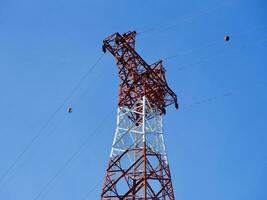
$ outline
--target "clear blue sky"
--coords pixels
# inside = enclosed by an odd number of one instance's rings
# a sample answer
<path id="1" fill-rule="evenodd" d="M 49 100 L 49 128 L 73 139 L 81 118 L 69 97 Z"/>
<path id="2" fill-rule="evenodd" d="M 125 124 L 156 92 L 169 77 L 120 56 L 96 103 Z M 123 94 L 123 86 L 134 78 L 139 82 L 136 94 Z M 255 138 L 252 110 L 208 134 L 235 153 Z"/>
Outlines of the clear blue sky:
<path id="1" fill-rule="evenodd" d="M 45 127 L 40 135 L 15 164 L 10 167 L 62 103 L 101 54 L 101 43 L 105 37 L 115 32 L 135 30 L 141 34 L 137 36 L 137 50 L 149 64 L 159 59 L 173 57 L 164 61 L 170 87 L 178 94 L 181 109 L 177 112 L 173 107 L 168 108 L 165 120 L 165 135 L 176 200 L 267 200 L 267 104 L 267 64 L 267 35 L 266 14 L 267 2 L 263 0 L 176 0 L 170 1 L 148 0 L 144 1 L 62 0 L 0 0 L 0 106 L 0 177 L 6 174 L 0 183 L 0 200 L 98 200 L 115 130 L 117 103 L 118 80 L 115 62 L 110 54 L 106 54 L 101 61 L 79 86 L 76 91 Z M 226 34 L 232 36 L 229 43 L 224 42 L 222 37 Z M 73 105 L 73 114 L 66 113 L 68 105 Z M 80 145 L 85 142 L 87 137 L 91 138 L 80 152 Z"/>

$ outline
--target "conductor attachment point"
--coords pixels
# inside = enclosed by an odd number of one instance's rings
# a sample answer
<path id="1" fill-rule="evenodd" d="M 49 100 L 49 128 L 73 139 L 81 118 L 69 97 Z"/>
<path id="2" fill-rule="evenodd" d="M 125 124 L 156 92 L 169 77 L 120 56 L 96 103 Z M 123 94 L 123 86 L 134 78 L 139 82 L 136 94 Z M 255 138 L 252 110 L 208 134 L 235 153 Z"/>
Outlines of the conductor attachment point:
<path id="1" fill-rule="evenodd" d="M 175 103 L 175 108 L 178 109 L 179 107 L 178 103 L 176 101 Z"/>
<path id="2" fill-rule="evenodd" d="M 105 54 L 106 53 L 106 49 L 103 43 L 102 50 Z"/>

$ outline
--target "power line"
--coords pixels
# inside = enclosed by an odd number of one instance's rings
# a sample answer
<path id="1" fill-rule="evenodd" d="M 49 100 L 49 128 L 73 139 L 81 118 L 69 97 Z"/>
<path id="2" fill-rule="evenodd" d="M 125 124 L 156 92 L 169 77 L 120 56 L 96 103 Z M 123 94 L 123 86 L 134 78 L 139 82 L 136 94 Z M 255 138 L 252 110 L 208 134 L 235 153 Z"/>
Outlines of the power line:
<path id="1" fill-rule="evenodd" d="M 59 126 L 67 117 L 63 117 L 65 118 L 62 118 L 56 122 L 54 127 L 52 127 L 52 130 L 48 131 L 50 132 L 46 134 L 45 137 L 47 137 L 56 131 Z M 21 168 L 22 166 L 26 161 L 25 159 L 24 162 L 20 163 L 20 165 L 18 165 L 14 173 L 7 177 L 6 181 L 3 182 L 2 187 L 4 187 L 8 182 L 14 178 L 15 174 L 17 171 L 17 169 Z M 40 144 L 40 140 L 39 143 L 36 144 L 39 146 L 38 144 Z"/>
<path id="2" fill-rule="evenodd" d="M 171 24 L 167 25 L 164 27 L 163 27 L 164 25 L 163 24 L 159 24 L 153 27 L 152 27 L 145 29 L 144 30 L 139 32 L 138 34 L 143 36 L 147 34 L 148 33 L 152 33 L 153 34 L 162 32 L 170 29 L 174 27 L 179 25 L 182 22 L 186 22 L 202 15 L 207 14 L 211 12 L 215 11 L 226 6 L 232 5 L 232 3 L 228 2 L 227 2 L 220 5 L 206 9 L 201 10 L 198 14 L 191 15 L 187 16 L 186 15 L 182 17 L 177 21 L 179 22 L 175 22 Z M 157 28 L 160 27 L 161 27 L 162 25 L 162 28 Z M 148 34 L 150 35 L 152 34 Z"/>
<path id="3" fill-rule="evenodd" d="M 112 113 L 113 112 L 111 112 L 107 114 L 100 123 L 95 129 L 86 139 L 79 147 L 69 158 L 59 169 L 49 180 L 41 190 L 35 197 L 34 200 L 36 200 L 40 198 L 48 189 L 51 185 L 61 174 L 69 165 L 83 150 L 86 146 L 88 142 L 92 139 L 92 136 L 96 134 L 98 129 L 103 126 L 104 123 Z"/>
<path id="4" fill-rule="evenodd" d="M 155 26 L 139 31 L 137 31 L 138 35 L 142 36 L 140 37 L 144 37 L 147 35 L 153 35 L 158 33 L 163 32 L 177 26 L 182 22 L 187 22 L 193 19 L 202 15 L 207 14 L 211 12 L 215 11 L 226 6 L 229 6 L 233 4 L 232 2 L 227 2 L 227 3 L 206 9 L 204 9 L 199 13 L 195 15 L 184 16 L 179 19 L 178 18 L 178 22 L 174 22 L 171 24 L 166 24 L 165 27 L 163 23 L 155 25 Z M 253 26 L 253 27 L 248 28 L 248 31 L 246 32 L 252 32 L 250 31 L 256 30 L 260 28 L 266 28 L 267 26 L 267 25 L 265 25 L 258 27 L 254 27 L 254 23 Z M 148 34 L 149 33 L 151 34 Z"/>
<path id="5" fill-rule="evenodd" d="M 215 101 L 216 100 L 229 97 L 234 95 L 238 92 L 245 88 L 241 87 L 235 87 L 237 88 L 232 88 L 230 91 L 221 93 L 221 94 L 216 95 L 207 97 L 201 99 L 185 105 L 186 110 L 196 106 L 199 105 L 210 103 Z M 263 84 L 265 83 L 261 81 L 255 82 L 253 86 L 261 87 L 265 87 L 267 86 Z"/>
<path id="6" fill-rule="evenodd" d="M 170 56 L 165 57 L 161 60 L 168 60 L 179 56 L 190 55 L 190 53 L 194 52 L 196 50 L 201 50 L 201 49 L 209 47 L 219 42 L 215 41 L 213 41 L 213 42 L 206 44 L 202 46 L 198 47 L 192 49 L 186 53 L 177 53 Z"/>
<path id="7" fill-rule="evenodd" d="M 86 197 L 82 199 L 84 200 L 87 200 L 91 193 L 99 186 L 100 186 L 101 182 L 101 180 L 100 180 L 91 188 L 90 189 L 85 196 Z"/>
<path id="8" fill-rule="evenodd" d="M 43 129 L 44 131 L 45 129 L 55 117 L 56 115 L 64 106 L 70 99 L 72 97 L 79 87 L 87 77 L 100 61 L 103 58 L 104 54 L 101 54 L 101 55 L 96 61 L 86 72 L 81 78 L 78 82 L 76 86 L 73 88 L 69 94 L 60 105 L 52 114 L 50 117 L 40 129 L 37 133 L 30 141 L 26 146 L 19 154 L 9 167 L 5 170 L 5 172 L 1 175 L 0 180 L 0 185 L 10 172 L 17 164 L 22 158 L 25 154 L 35 142 L 36 140 L 40 138 L 43 133 Z"/>
<path id="9" fill-rule="evenodd" d="M 199 47 L 194 48 L 189 51 L 185 53 L 177 53 L 170 56 L 164 57 L 162 60 L 164 61 L 176 58 L 177 57 L 182 56 L 189 55 L 197 50 L 201 50 L 201 49 L 209 47 L 214 45 L 218 43 L 221 43 L 219 42 L 214 41 L 210 43 Z M 247 44 L 245 45 L 240 46 L 242 47 L 246 47 L 251 45 L 252 44 L 258 43 L 265 42 L 267 41 L 267 38 L 263 38 L 263 39 L 252 42 L 251 41 L 248 46 Z M 225 53 L 227 53 L 226 51 Z M 209 56 L 208 58 L 210 58 Z"/>

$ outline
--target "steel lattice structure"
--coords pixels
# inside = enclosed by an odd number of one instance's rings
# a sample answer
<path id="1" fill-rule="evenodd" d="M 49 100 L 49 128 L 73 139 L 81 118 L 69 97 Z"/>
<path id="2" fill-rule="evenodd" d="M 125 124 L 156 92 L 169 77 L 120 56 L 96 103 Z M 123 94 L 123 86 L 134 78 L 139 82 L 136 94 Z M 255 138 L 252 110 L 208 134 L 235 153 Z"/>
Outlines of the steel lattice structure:
<path id="1" fill-rule="evenodd" d="M 113 200 L 117 199 L 126 200 L 144 200 L 149 199 L 158 200 L 174 200 L 174 195 L 163 135 L 163 117 L 166 112 L 165 108 L 173 103 L 178 109 L 177 97 L 167 84 L 165 77 L 165 70 L 162 65 L 162 61 L 149 65 L 141 58 L 135 50 L 135 40 L 136 32 L 128 32 L 121 35 L 118 32 L 110 36 L 103 41 L 103 52 L 107 50 L 115 57 L 120 80 L 118 106 L 117 121 L 117 126 L 106 174 L 103 185 L 101 196 L 101 200 Z"/>

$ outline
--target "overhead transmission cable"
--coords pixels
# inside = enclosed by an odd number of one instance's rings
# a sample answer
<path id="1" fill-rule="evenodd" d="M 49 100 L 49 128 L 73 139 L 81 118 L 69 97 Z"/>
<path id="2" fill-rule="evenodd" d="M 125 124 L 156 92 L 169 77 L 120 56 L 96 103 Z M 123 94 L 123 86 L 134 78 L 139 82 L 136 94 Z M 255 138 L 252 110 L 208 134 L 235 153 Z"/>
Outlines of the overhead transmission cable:
<path id="1" fill-rule="evenodd" d="M 233 95 L 238 92 L 245 88 L 241 87 L 235 87 L 237 88 L 232 88 L 230 91 L 221 93 L 221 94 L 216 95 L 208 97 L 203 98 L 188 104 L 185 104 L 184 107 L 186 110 L 191 109 L 197 105 L 200 105 L 210 103 L 215 101 L 216 100 L 228 97 Z M 266 87 L 262 81 L 259 81 L 255 83 L 251 86 L 263 87 Z"/>
<path id="2" fill-rule="evenodd" d="M 81 200 L 88 200 L 89 197 L 93 191 L 95 191 L 96 188 L 101 185 L 102 180 L 100 180 L 91 188 L 90 189 L 86 194 L 84 198 Z"/>
<path id="3" fill-rule="evenodd" d="M 12 177 L 13 179 L 17 171 L 17 169 L 22 168 L 23 164 L 28 160 L 24 160 L 24 162 L 21 162 L 19 165 L 17 162 L 17 167 L 13 170 L 16 170 L 12 173 L 10 172 L 11 174 L 7 177 L 5 181 L 4 180 L 1 186 L 1 190 L 8 182 L 10 182 L 11 179 L 12 181 Z M 47 137 L 55 132 L 57 129 L 61 124 L 67 117 L 67 116 L 64 117 L 59 119 L 48 133 L 45 134 L 45 137 Z M 39 143 L 36 144 L 38 147 L 41 141 L 40 139 L 39 142 Z"/>
<path id="4" fill-rule="evenodd" d="M 10 172 L 17 164 L 22 158 L 25 154 L 35 142 L 36 141 L 42 136 L 43 132 L 45 129 L 55 117 L 56 115 L 65 105 L 71 98 L 80 86 L 85 80 L 87 77 L 101 60 L 103 58 L 104 54 L 100 54 L 102 55 L 98 57 L 96 61 L 86 72 L 81 78 L 78 82 L 76 86 L 73 88 L 69 94 L 59 106 L 52 114 L 49 118 L 39 130 L 35 136 L 34 134 L 34 136 L 25 147 L 19 154 L 11 164 L 0 177 L 0 185 L 3 182 Z"/>
<path id="5" fill-rule="evenodd" d="M 196 51 L 194 50 L 200 50 L 204 48 L 210 47 L 217 44 L 221 43 L 221 41 L 220 41 L 215 40 L 211 42 L 202 46 L 193 48 L 188 51 L 189 52 L 183 53 L 176 53 L 172 55 L 164 57 L 162 60 L 166 61 L 167 60 L 175 58 L 179 56 L 189 55 L 194 52 Z M 243 35 L 248 32 L 250 32 L 250 31 L 249 29 L 246 33 L 246 31 L 244 32 L 238 33 L 240 34 L 235 34 L 235 36 L 238 36 Z M 252 43 L 257 43 L 260 41 L 255 41 Z M 266 38 L 263 40 L 259 40 L 264 42 L 266 39 Z M 241 41 L 238 39 L 234 40 L 237 41 Z M 262 26 L 265 28 L 267 27 L 267 26 Z M 183 50 L 182 52 L 184 52 Z"/>
<path id="6" fill-rule="evenodd" d="M 225 3 L 216 6 L 201 10 L 199 13 L 192 15 L 185 15 L 183 16 L 175 22 L 175 21 L 171 24 L 167 24 L 164 28 L 164 24 L 162 23 L 158 24 L 153 27 L 147 28 L 138 32 L 138 36 L 139 35 L 145 36 L 147 33 L 151 33 L 153 34 L 165 31 L 177 26 L 181 23 L 183 22 L 187 22 L 202 15 L 204 15 L 210 13 L 226 6 L 229 6 L 233 4 L 234 3 L 229 2 L 225 2 Z M 158 27 L 162 27 L 163 28 L 158 28 Z M 152 35 L 150 34 L 148 34 L 148 35 Z"/>
<path id="7" fill-rule="evenodd" d="M 44 137 L 47 137 L 55 132 L 60 125 L 69 115 L 65 115 L 65 117 L 61 118 L 55 122 L 52 123 L 56 125 L 54 126 L 53 126 L 51 130 L 48 131 L 50 132 L 46 131 L 47 132 L 49 132 L 44 135 L 46 136 Z M 15 171 L 15 172 L 12 173 L 14 174 L 10 174 L 7 178 L 5 182 L 4 180 L 2 187 L 4 187 L 6 183 L 7 184 L 15 175 L 16 171 L 16 170 Z M 25 161 L 21 163 L 15 168 L 16 169 L 21 168 L 22 166 L 26 161 L 25 159 Z M 88 90 L 92 88 L 88 87 L 88 89 L 86 89 L 86 93 L 84 94 L 88 93 Z M 40 146 L 37 144 L 40 144 L 40 140 L 39 143 L 35 144 L 38 146 Z M 76 101 L 73 105 L 72 103 L 72 106 L 76 104 Z M 77 101 L 79 100 L 74 100 Z M 84 96 L 83 94 L 82 96 Z"/>
<path id="8" fill-rule="evenodd" d="M 194 63 L 186 64 L 182 65 L 182 66 L 180 65 L 177 69 L 177 70 L 181 71 L 179 70 L 184 70 L 200 64 L 204 62 L 210 61 L 212 59 L 217 57 L 221 57 L 221 56 L 223 57 L 229 54 L 229 52 L 221 52 L 218 54 L 213 56 L 207 55 L 209 56 L 202 56 L 200 60 Z M 255 41 L 251 43 L 243 45 L 240 47 L 243 48 L 250 47 L 254 45 L 254 44 L 258 44 L 262 43 L 267 42 L 267 38 L 257 41 Z M 231 56 L 241 51 L 243 49 L 236 49 L 238 50 L 234 50 L 234 52 L 230 52 L 230 54 Z M 169 58 L 172 59 L 176 57 L 171 57 L 173 58 Z"/>
<path id="9" fill-rule="evenodd" d="M 98 132 L 97 132 L 99 128 L 101 128 L 108 118 L 111 116 L 112 112 L 109 112 L 103 119 L 100 123 L 95 129 L 85 140 L 73 154 L 67 160 L 57 171 L 49 180 L 44 186 L 39 193 L 35 196 L 34 200 L 36 200 L 40 198 L 49 188 L 53 183 L 62 173 L 70 164 L 71 162 L 75 160 L 75 158 L 79 156 L 79 155 L 85 148 L 88 143 L 88 142 L 92 140 L 92 135 L 93 137 L 96 133 L 100 133 Z"/>

